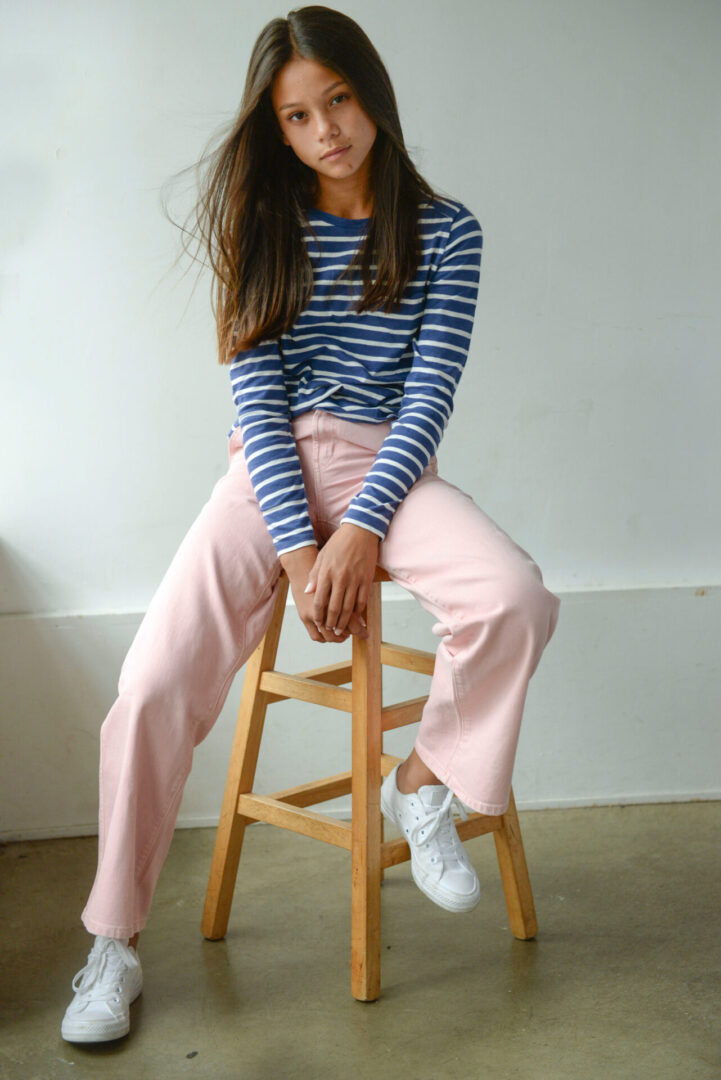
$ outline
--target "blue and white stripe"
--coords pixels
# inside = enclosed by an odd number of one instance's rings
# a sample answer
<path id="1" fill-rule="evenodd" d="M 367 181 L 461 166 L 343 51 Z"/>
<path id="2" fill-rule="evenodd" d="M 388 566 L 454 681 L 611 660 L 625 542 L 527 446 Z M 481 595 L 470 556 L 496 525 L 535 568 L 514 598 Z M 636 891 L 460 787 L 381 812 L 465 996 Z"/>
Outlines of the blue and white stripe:
<path id="1" fill-rule="evenodd" d="M 331 287 L 362 242 L 369 219 L 345 219 L 311 208 L 304 234 L 315 277 L 312 297 L 289 333 L 238 353 L 229 367 L 237 417 L 229 435 L 240 425 L 249 475 L 278 555 L 316 543 L 290 420 L 316 407 L 350 420 L 377 422 L 391 420 L 391 427 L 362 486 L 351 501 L 343 518 L 384 538 L 395 510 L 436 452 L 453 410 L 454 396 L 467 358 L 477 301 L 482 249 L 482 229 L 473 214 L 458 201 L 443 197 L 421 207 L 419 220 L 423 254 L 417 271 L 394 312 L 352 312 L 349 307 L 362 290 L 359 278 Z"/>

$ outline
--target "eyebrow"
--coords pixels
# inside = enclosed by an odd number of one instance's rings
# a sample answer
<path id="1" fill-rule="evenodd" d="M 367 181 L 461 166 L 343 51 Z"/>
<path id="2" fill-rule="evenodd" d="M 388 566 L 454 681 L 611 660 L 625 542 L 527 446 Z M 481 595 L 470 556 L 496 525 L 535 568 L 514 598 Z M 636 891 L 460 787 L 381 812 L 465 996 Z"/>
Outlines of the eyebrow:
<path id="1" fill-rule="evenodd" d="M 321 96 L 328 94 L 331 90 L 340 85 L 345 85 L 345 80 L 338 80 L 332 84 L 323 91 Z M 300 102 L 296 102 L 283 105 L 279 107 L 279 111 L 290 108 L 294 108 L 304 103 Z"/>

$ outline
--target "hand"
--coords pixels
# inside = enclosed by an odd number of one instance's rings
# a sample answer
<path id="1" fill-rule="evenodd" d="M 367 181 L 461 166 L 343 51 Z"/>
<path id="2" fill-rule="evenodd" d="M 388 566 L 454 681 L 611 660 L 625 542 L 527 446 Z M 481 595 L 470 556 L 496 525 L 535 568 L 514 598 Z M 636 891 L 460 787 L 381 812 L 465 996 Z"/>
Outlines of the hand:
<path id="1" fill-rule="evenodd" d="M 350 523 L 343 523 L 329 539 L 320 551 L 310 572 L 306 591 L 314 593 L 313 618 L 318 630 L 333 634 L 336 630 L 335 640 L 345 640 L 347 629 L 367 639 L 364 616 L 370 587 L 376 568 L 380 538 L 368 530 Z M 360 623 L 363 631 L 353 629 Z"/>
<path id="2" fill-rule="evenodd" d="M 311 639 L 320 642 L 344 642 L 348 637 L 350 632 L 364 638 L 368 638 L 368 631 L 355 613 L 349 622 L 348 630 L 336 635 L 332 629 L 326 629 L 324 620 L 317 620 L 321 625 L 316 625 L 314 608 L 315 600 L 313 592 L 304 590 L 309 583 L 309 577 L 318 556 L 318 548 L 314 545 L 309 545 L 279 556 L 281 563 L 288 576 L 294 600 L 299 617 L 306 628 Z"/>

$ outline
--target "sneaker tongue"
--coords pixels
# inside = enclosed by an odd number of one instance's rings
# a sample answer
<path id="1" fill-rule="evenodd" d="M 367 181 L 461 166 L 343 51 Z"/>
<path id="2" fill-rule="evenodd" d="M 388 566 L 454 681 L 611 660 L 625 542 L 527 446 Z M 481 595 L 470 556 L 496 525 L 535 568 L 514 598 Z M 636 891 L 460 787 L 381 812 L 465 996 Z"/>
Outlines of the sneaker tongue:
<path id="1" fill-rule="evenodd" d="M 448 788 L 444 785 L 427 785 L 419 787 L 418 796 L 426 808 L 435 808 L 441 806 L 448 792 Z"/>

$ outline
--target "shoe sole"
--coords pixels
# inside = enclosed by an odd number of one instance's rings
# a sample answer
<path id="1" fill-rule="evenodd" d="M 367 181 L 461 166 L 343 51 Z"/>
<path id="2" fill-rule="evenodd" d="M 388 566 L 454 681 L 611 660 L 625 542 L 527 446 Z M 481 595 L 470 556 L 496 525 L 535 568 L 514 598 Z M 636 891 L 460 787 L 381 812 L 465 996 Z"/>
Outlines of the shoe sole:
<path id="1" fill-rule="evenodd" d="M 119 1026 L 102 1025 L 102 1030 L 99 1030 L 100 1025 L 87 1025 L 62 1024 L 61 1029 L 61 1035 L 64 1040 L 73 1043 L 96 1043 L 116 1040 L 129 1034 L 130 1028 L 130 1022 L 125 1025 Z"/>
<path id="2" fill-rule="evenodd" d="M 446 910 L 455 913 L 460 913 L 473 910 L 478 904 L 481 898 L 480 884 L 478 883 L 475 891 L 467 898 L 463 898 L 456 901 L 449 900 L 444 894 L 440 894 L 435 889 L 432 882 L 427 881 L 423 875 L 422 870 L 418 869 L 409 843 L 411 854 L 411 873 L 414 881 L 420 891 L 437 905 Z M 397 827 L 403 836 L 403 829 L 383 794 L 383 788 L 381 788 L 381 809 L 384 817 Z"/>

